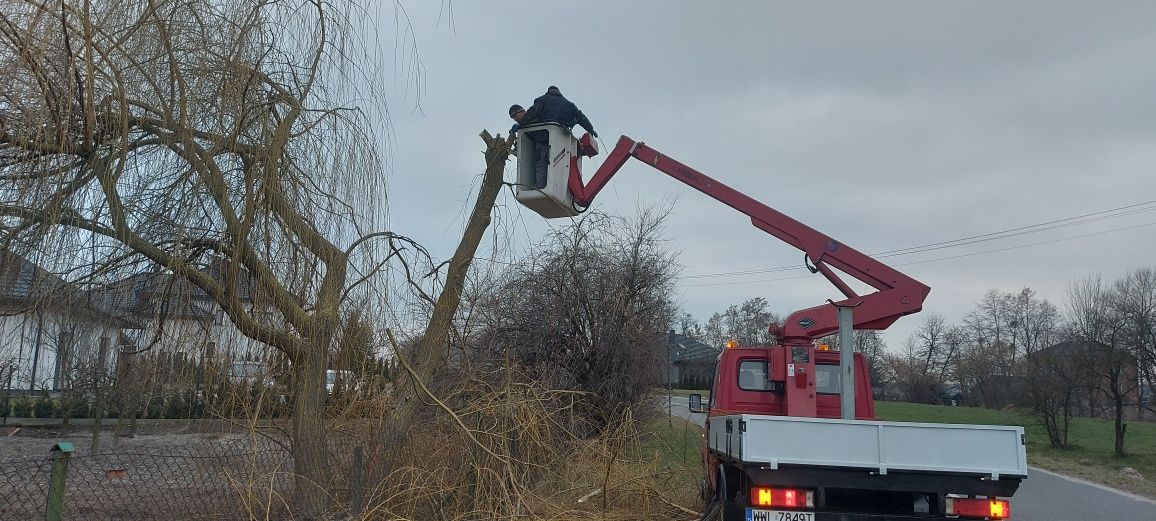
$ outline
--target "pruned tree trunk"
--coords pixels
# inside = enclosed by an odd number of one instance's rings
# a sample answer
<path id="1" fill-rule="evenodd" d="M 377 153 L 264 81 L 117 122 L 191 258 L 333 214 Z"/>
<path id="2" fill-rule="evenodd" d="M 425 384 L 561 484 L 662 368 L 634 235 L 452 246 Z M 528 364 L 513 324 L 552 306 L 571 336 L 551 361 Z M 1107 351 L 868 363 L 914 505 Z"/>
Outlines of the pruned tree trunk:
<path id="1" fill-rule="evenodd" d="M 292 377 L 295 384 L 292 424 L 293 439 L 292 450 L 295 474 L 299 479 L 295 480 L 295 503 L 303 517 L 311 518 L 324 512 L 328 504 L 327 488 L 328 482 L 327 448 L 324 428 L 325 376 L 325 349 L 318 347 L 305 350 L 292 366 Z"/>
<path id="2" fill-rule="evenodd" d="M 479 134 L 487 146 L 485 153 L 486 169 L 474 207 L 460 241 L 448 265 L 444 286 L 435 303 L 432 315 L 426 329 L 416 345 L 410 352 L 396 353 L 408 358 L 416 379 L 426 381 L 445 364 L 446 345 L 461 299 L 462 292 L 471 262 L 490 223 L 492 209 L 503 184 L 503 173 L 513 145 L 513 133 L 507 138 L 491 136 L 487 130 Z M 395 400 L 398 404 L 384 420 L 376 453 L 387 457 L 406 444 L 408 428 L 422 402 L 410 394 L 414 386 L 394 385 L 399 393 Z M 386 477 L 391 469 L 390 461 L 378 462 L 371 471 L 374 482 L 379 482 Z"/>

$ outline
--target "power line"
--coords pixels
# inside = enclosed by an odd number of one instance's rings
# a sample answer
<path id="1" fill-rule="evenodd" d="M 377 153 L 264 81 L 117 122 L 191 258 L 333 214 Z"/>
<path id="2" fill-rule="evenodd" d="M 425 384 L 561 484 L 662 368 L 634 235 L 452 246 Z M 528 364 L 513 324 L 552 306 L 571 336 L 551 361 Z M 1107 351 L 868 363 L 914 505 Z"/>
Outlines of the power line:
<path id="1" fill-rule="evenodd" d="M 1156 200 L 1153 200 L 1077 216 L 999 231 L 946 241 L 907 248 L 887 251 L 878 253 L 878 256 L 892 255 L 910 250 L 945 245 L 982 238 L 990 237 L 1007 233 L 1023 231 L 1055 224 L 1068 222 L 1095 216 L 1099 216 L 1123 210 L 1152 205 Z M 1149 207 L 1135 212 L 1131 212 L 1105 217 L 1110 218 L 1156 209 L 1156 207 Z M 1085 222 L 1090 222 L 1099 219 L 1094 219 Z"/>
<path id="2" fill-rule="evenodd" d="M 1096 212 L 1024 226 L 956 239 L 932 243 L 876 253 L 870 256 L 881 258 L 900 256 L 980 243 L 1064 228 L 1152 211 L 1156 211 L 1156 199 Z M 714 273 L 685 275 L 681 279 L 695 279 L 782 272 L 798 269 L 801 265 L 796 264 L 777 267 Z"/>
<path id="3" fill-rule="evenodd" d="M 976 244 L 1065 228 L 1127 216 L 1156 211 L 1156 199 L 1090 213 L 956 239 L 885 251 L 870 256 L 879 258 L 895 257 Z M 1064 238 L 931 259 L 895 264 L 901 266 L 943 261 L 1006 251 L 1106 234 L 1154 225 L 1155 222 Z M 679 276 L 680 279 L 702 279 L 794 271 L 800 269 L 802 265 L 794 264 L 777 267 Z M 684 287 L 700 287 L 734 285 L 783 281 L 810 278 L 810 274 L 786 277 L 726 282 L 691 284 L 685 284 Z M 473 257 L 474 261 L 481 261 L 513 267 L 523 265 L 518 262 L 506 262 L 491 258 Z"/>
<path id="4" fill-rule="evenodd" d="M 963 242 L 947 245 L 942 245 L 917 249 L 901 253 L 880 254 L 876 257 L 891 257 L 937 250 L 954 247 L 968 245 L 995 240 L 1015 237 L 1040 232 L 1066 228 L 1078 225 L 1147 212 L 1156 211 L 1156 206 L 1143 209 L 1137 210 L 1111 215 L 1092 218 L 1027 230 L 1017 231 L 1014 233 L 1008 233 L 995 237 Z"/>
<path id="5" fill-rule="evenodd" d="M 956 255 L 952 256 L 908 262 L 899 264 L 896 266 L 905 266 L 967 257 L 1012 250 L 1079 239 L 1145 227 L 1149 226 L 1156 225 L 1156 221 L 1147 223 L 1080 235 L 1055 239 L 1027 244 L 989 250 Z"/>
<path id="6" fill-rule="evenodd" d="M 962 253 L 957 255 L 943 256 L 937 259 L 929 259 L 899 263 L 896 267 L 902 266 L 923 265 L 929 262 L 937 262 L 965 258 L 965 256 L 973 256 L 1004 252 L 1048 244 L 1059 243 L 1068 240 L 1082 239 L 1092 237 L 1101 236 L 1120 231 L 1133 230 L 1147 226 L 1156 225 L 1156 221 L 1150 223 L 1138 224 L 1112 230 L 1107 230 L 1090 233 L 1084 233 L 1084 235 L 1048 240 L 1041 240 L 1035 243 L 997 248 L 980 252 Z M 798 280 L 814 276 L 809 274 L 790 277 L 768 278 L 762 278 L 762 280 L 725 282 L 707 282 L 700 284 L 683 284 L 684 288 L 704 288 L 704 286 L 721 285 L 750 284 Z"/>

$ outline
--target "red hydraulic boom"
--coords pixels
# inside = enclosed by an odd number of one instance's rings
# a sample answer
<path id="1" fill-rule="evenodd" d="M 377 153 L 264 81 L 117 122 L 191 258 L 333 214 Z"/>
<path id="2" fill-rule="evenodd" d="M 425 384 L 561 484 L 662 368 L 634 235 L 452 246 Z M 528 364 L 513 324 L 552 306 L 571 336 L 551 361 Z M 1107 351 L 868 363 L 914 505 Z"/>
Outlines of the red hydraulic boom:
<path id="1" fill-rule="evenodd" d="M 633 157 L 729 206 L 750 217 L 753 225 L 804 252 L 808 268 L 813 272 L 821 273 L 844 294 L 844 300 L 797 311 L 790 315 L 782 326 L 772 326 L 771 331 L 782 345 L 810 344 L 815 339 L 838 331 L 837 307 L 854 306 L 854 329 L 886 329 L 900 317 L 920 311 L 930 288 L 908 276 L 787 216 L 712 178 L 663 154 L 641 142 L 622 136 L 612 151 L 587 184 L 583 185 L 575 159 L 570 170 L 569 186 L 576 206 L 586 207 L 629 158 Z M 831 268 L 839 270 L 878 290 L 866 295 L 857 295 Z"/>

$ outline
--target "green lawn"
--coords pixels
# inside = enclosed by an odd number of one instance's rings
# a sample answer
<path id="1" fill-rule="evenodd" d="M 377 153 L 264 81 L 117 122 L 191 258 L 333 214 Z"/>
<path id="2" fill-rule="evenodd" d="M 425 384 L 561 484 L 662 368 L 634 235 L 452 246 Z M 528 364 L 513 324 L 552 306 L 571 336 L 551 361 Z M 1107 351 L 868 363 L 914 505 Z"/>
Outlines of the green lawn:
<path id="1" fill-rule="evenodd" d="M 703 468 L 702 457 L 703 430 L 700 426 L 680 417 L 669 417 L 663 416 L 645 426 L 639 449 L 645 458 L 656 462 L 659 470 L 669 472 L 682 488 L 695 497 Z"/>
<path id="2" fill-rule="evenodd" d="M 690 394 L 700 394 L 705 402 L 709 394 L 709 390 L 700 390 L 678 389 L 673 389 L 670 393 L 674 396 L 685 397 L 689 397 Z M 666 394 L 666 389 L 659 390 L 659 394 L 664 395 Z"/>
<path id="3" fill-rule="evenodd" d="M 1113 454 L 1114 440 L 1113 421 L 1087 418 L 1073 418 L 1069 437 L 1071 448 L 1058 449 L 1051 447 L 1043 427 L 1031 416 L 1020 412 L 964 407 L 937 406 L 897 402 L 876 402 L 876 415 L 880 420 L 943 423 L 992 424 L 1025 426 L 1029 464 L 1156 498 L 1156 423 L 1128 422 L 1125 449 L 1129 456 L 1120 459 Z M 1120 472 L 1123 467 L 1132 467 L 1144 475 L 1144 480 L 1127 477 Z"/>

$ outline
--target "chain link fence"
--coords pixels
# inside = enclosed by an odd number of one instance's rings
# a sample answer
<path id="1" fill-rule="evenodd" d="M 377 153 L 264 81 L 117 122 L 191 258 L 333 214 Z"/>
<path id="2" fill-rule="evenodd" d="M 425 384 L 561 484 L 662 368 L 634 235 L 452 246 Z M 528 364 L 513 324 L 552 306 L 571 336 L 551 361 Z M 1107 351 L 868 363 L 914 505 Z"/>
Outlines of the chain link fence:
<path id="1" fill-rule="evenodd" d="M 273 519 L 289 518 L 293 488 L 293 462 L 288 451 L 279 443 L 266 439 L 230 435 L 205 443 L 161 449 L 153 448 L 147 452 L 114 449 L 97 454 L 72 453 L 69 457 L 52 450 L 53 441 L 41 438 L 45 457 L 20 461 L 0 461 L 0 520 L 140 520 L 163 519 L 200 520 Z M 335 483 L 347 485 L 333 489 L 342 496 L 349 493 L 348 480 L 353 467 L 352 446 L 334 446 L 329 450 L 330 471 Z M 65 472 L 63 484 L 53 487 L 54 462 L 58 472 Z M 59 492 L 59 512 L 54 512 L 53 496 Z M 66 472 L 60 469 L 66 462 Z"/>

